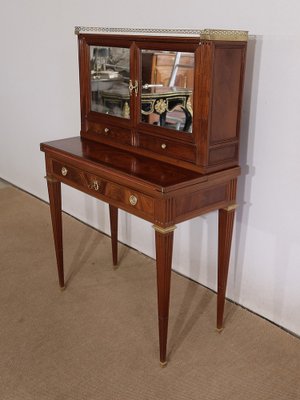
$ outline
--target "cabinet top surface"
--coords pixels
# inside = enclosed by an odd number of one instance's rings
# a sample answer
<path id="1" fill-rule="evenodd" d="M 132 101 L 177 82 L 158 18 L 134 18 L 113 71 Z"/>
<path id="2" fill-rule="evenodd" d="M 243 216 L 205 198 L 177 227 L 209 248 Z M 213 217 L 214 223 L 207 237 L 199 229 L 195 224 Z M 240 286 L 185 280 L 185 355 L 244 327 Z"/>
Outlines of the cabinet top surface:
<path id="1" fill-rule="evenodd" d="M 232 41 L 248 41 L 248 31 L 240 30 L 211 29 L 161 29 L 139 28 L 129 28 L 97 27 L 87 27 L 75 26 L 75 34 L 87 33 L 90 34 L 108 34 L 129 35 L 164 36 L 172 36 L 197 37 L 201 40 L 209 40 Z"/>
<path id="2" fill-rule="evenodd" d="M 146 157 L 133 154 L 133 153 L 112 147 L 105 144 L 99 143 L 78 137 L 73 138 L 64 139 L 43 143 L 41 145 L 41 150 L 56 155 L 65 155 L 71 160 L 87 162 L 94 167 L 100 170 L 110 171 L 113 174 L 119 175 L 120 180 L 123 177 L 134 179 L 152 186 L 154 190 L 165 191 L 202 182 L 207 180 L 207 176 L 173 165 L 172 165 Z"/>

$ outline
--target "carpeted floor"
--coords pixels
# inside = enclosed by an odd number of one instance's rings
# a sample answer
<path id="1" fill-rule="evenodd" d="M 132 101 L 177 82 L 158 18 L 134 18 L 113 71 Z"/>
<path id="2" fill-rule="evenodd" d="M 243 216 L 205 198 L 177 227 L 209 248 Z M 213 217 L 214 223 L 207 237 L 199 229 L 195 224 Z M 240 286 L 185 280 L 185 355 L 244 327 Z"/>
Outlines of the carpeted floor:
<path id="1" fill-rule="evenodd" d="M 0 400 L 186 400 L 269 400 L 300 399 L 300 341 L 277 327 L 241 308 L 228 303 L 226 309 L 226 329 L 219 335 L 215 330 L 216 297 L 212 292 L 176 274 L 172 274 L 172 285 L 169 334 L 169 365 L 163 369 L 159 367 L 156 297 L 156 281 L 154 261 L 120 244 L 120 263 L 117 269 L 112 267 L 109 238 L 82 224 L 69 216 L 64 216 L 65 266 L 67 278 L 67 289 L 61 293 L 58 287 L 48 205 L 29 195 L 12 187 L 3 187 L 0 192 Z"/>

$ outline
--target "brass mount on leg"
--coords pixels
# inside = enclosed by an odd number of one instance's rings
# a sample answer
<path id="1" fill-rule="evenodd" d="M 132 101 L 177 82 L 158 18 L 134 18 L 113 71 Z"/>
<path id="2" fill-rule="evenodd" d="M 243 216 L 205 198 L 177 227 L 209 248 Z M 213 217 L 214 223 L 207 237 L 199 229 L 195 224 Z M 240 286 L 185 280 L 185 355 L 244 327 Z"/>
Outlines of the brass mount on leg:
<path id="1" fill-rule="evenodd" d="M 235 210 L 238 206 L 238 204 L 234 203 L 235 204 L 231 204 L 226 207 L 222 208 L 224 210 L 228 212 Z"/>
<path id="2" fill-rule="evenodd" d="M 158 232 L 163 234 L 167 234 L 174 231 L 176 228 L 176 226 L 175 225 L 168 227 L 164 228 L 157 225 L 153 225 L 154 230 Z"/>
<path id="3" fill-rule="evenodd" d="M 161 362 L 160 360 L 160 366 L 161 368 L 165 368 L 166 367 L 168 362 L 167 361 Z"/>
<path id="4" fill-rule="evenodd" d="M 49 182 L 54 183 L 58 182 L 59 181 L 55 178 L 51 176 L 46 175 L 44 178 Z"/>

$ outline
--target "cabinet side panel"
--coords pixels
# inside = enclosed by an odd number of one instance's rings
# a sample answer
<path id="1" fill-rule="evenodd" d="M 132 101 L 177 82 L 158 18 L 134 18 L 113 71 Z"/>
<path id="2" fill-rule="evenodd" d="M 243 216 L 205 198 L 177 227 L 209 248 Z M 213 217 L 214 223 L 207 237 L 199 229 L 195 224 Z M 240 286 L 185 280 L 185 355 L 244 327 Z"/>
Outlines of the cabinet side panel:
<path id="1" fill-rule="evenodd" d="M 227 196 L 228 186 L 228 182 L 223 184 L 215 185 L 215 186 L 202 189 L 196 192 L 195 191 L 191 197 L 191 193 L 184 194 L 176 198 L 175 205 L 175 209 L 176 217 L 175 222 L 178 223 L 189 219 L 210 211 L 217 209 L 226 202 L 228 195 Z"/>
<path id="2" fill-rule="evenodd" d="M 214 64 L 213 79 L 211 113 L 210 145 L 226 140 L 238 139 L 239 116 L 242 87 L 242 81 L 241 77 L 243 68 L 244 51 L 244 47 L 237 47 L 222 45 L 216 45 L 214 53 Z"/>
<path id="3" fill-rule="evenodd" d="M 86 118 L 89 108 L 90 108 L 88 91 L 89 76 L 89 72 L 87 69 L 87 65 L 89 62 L 88 47 L 85 40 L 84 36 L 78 35 L 78 48 L 79 70 L 80 92 L 81 119 L 81 132 L 85 132 L 87 128 L 86 123 Z"/>

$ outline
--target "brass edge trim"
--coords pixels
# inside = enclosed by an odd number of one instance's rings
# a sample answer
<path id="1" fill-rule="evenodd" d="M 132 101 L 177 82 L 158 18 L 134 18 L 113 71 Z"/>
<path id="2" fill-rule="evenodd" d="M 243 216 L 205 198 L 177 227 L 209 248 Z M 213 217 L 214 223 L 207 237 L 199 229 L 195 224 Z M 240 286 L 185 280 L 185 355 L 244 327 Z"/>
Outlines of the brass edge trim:
<path id="1" fill-rule="evenodd" d="M 230 211 L 231 211 L 235 210 L 238 206 L 238 204 L 232 204 L 228 206 L 223 208 L 222 209 L 229 212 Z"/>
<path id="2" fill-rule="evenodd" d="M 75 34 L 84 33 L 91 33 L 126 34 L 141 34 L 164 35 L 180 35 L 200 36 L 202 31 L 197 29 L 167 29 L 133 28 L 124 28 L 102 27 L 89 27 L 75 26 Z"/>
<path id="3" fill-rule="evenodd" d="M 89 27 L 75 26 L 75 34 L 85 33 L 114 34 L 139 34 L 179 36 L 193 36 L 198 37 L 202 40 L 213 40 L 236 41 L 248 41 L 248 31 L 236 30 L 207 29 L 161 29 L 139 28 L 121 28 L 99 27 Z"/>
<path id="4" fill-rule="evenodd" d="M 201 32 L 200 36 L 200 40 L 211 40 L 230 41 L 247 41 L 248 39 L 248 31 L 234 30 L 229 30 L 209 29 L 205 29 Z"/>
<path id="5" fill-rule="evenodd" d="M 175 224 L 174 226 L 166 227 L 168 228 L 163 228 L 159 226 L 155 225 L 153 225 L 154 230 L 160 233 L 165 234 L 172 232 L 173 232 L 176 228 Z"/>
<path id="6" fill-rule="evenodd" d="M 59 181 L 55 178 L 50 176 L 48 176 L 46 175 L 44 178 L 49 182 L 55 183 Z"/>

